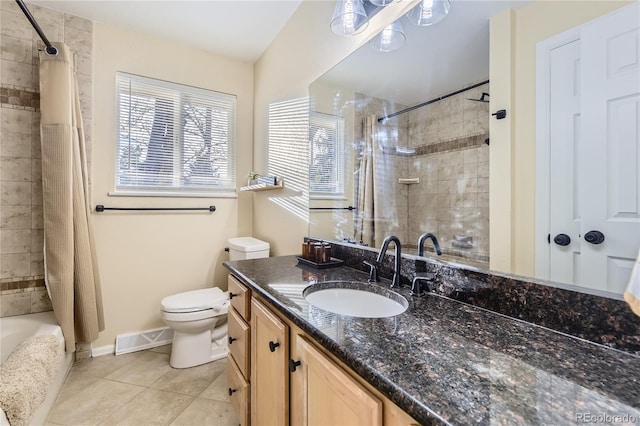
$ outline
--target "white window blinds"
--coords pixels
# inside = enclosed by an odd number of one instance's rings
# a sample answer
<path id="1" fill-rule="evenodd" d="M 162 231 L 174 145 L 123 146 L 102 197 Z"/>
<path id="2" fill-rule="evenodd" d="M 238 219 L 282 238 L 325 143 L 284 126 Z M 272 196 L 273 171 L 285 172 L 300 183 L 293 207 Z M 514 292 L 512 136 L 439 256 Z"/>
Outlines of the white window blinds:
<path id="1" fill-rule="evenodd" d="M 310 196 L 317 198 L 324 196 L 340 196 L 344 194 L 344 175 L 343 118 L 319 113 L 311 113 L 309 127 L 310 149 Z"/>
<path id="2" fill-rule="evenodd" d="M 117 97 L 118 142 L 116 172 L 116 190 L 121 192 L 206 193 L 235 192 L 235 122 L 236 96 L 123 73 L 116 73 Z"/>

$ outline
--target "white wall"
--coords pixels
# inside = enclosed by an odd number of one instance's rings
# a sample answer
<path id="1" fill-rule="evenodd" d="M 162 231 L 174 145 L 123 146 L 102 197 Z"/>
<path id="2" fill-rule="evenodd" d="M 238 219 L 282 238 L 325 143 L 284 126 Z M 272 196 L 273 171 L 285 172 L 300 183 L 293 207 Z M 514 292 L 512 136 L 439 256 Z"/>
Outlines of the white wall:
<path id="1" fill-rule="evenodd" d="M 107 212 L 94 214 L 95 233 L 104 300 L 106 329 L 92 347 L 112 345 L 117 334 L 146 330 L 163 326 L 160 316 L 160 302 L 163 297 L 180 292 L 217 285 L 226 290 L 226 270 L 221 263 L 229 257 L 224 251 L 227 238 L 240 235 L 250 235 L 252 230 L 252 197 L 244 192 L 237 198 L 217 198 L 114 197 L 107 194 L 115 188 L 114 172 L 116 140 L 115 72 L 121 71 L 237 95 L 237 157 L 238 183 L 243 184 L 243 171 L 252 169 L 253 97 L 253 64 L 230 59 L 157 38 L 96 23 L 94 31 L 94 180 L 93 193 L 94 203 L 115 207 L 200 207 L 215 205 L 217 209 L 215 213 L 131 213 Z"/>

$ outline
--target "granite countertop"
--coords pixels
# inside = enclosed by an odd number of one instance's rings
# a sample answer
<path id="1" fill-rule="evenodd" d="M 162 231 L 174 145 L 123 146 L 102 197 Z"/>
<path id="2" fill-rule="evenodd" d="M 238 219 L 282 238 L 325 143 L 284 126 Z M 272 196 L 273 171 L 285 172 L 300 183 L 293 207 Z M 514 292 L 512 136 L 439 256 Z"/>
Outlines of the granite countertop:
<path id="1" fill-rule="evenodd" d="M 300 265 L 294 255 L 261 259 L 224 262 L 227 268 L 284 315 L 390 399 L 422 424 L 522 424 L 555 425 L 579 423 L 636 423 L 640 422 L 640 357 L 593 343 L 431 293 L 421 298 L 410 297 L 408 287 L 398 291 L 410 301 L 406 312 L 390 318 L 358 318 L 334 314 L 309 305 L 302 296 L 303 289 L 318 282 L 343 280 L 366 281 L 367 274 L 348 267 L 321 269 Z M 383 279 L 380 285 L 388 287 L 389 281 Z"/>

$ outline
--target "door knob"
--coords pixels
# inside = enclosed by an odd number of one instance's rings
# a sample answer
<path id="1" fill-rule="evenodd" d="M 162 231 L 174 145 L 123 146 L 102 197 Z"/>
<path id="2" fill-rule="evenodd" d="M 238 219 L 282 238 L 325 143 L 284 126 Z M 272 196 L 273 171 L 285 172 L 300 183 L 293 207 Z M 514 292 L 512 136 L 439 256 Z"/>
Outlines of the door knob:
<path id="1" fill-rule="evenodd" d="M 566 234 L 561 233 L 556 235 L 553 240 L 555 244 L 562 246 L 566 246 L 570 244 L 571 242 L 571 238 Z"/>
<path id="2" fill-rule="evenodd" d="M 604 234 L 601 232 L 596 230 L 592 230 L 592 231 L 587 232 L 584 237 L 585 241 L 586 241 L 592 244 L 600 244 L 604 242 L 605 238 Z"/>

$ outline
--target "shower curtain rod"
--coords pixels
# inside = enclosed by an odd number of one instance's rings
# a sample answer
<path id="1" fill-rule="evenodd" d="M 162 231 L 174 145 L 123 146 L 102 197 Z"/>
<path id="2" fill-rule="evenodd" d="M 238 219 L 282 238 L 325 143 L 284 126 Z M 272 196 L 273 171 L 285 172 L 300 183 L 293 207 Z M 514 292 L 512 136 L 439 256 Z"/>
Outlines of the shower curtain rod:
<path id="1" fill-rule="evenodd" d="M 489 79 L 485 81 L 481 82 L 473 85 L 439 97 L 413 106 L 378 118 L 377 120 L 379 123 L 384 121 L 388 119 L 422 107 L 430 104 L 464 92 L 468 90 L 476 88 L 489 83 Z"/>
<path id="2" fill-rule="evenodd" d="M 23 0 L 15 0 L 21 9 L 24 14 L 40 37 L 46 47 L 45 52 L 50 55 L 55 55 L 59 54 L 57 48 L 52 45 L 33 16 L 24 3 Z"/>

